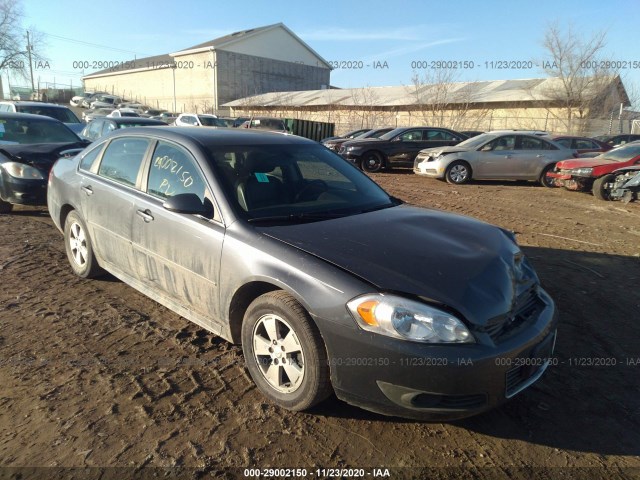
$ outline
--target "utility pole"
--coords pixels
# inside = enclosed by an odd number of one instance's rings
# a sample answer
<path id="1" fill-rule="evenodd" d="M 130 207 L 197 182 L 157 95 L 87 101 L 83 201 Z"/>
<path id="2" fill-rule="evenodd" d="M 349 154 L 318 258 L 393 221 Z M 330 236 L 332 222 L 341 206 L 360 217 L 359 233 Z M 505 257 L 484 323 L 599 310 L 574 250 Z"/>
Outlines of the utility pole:
<path id="1" fill-rule="evenodd" d="M 29 33 L 28 29 L 26 33 L 27 41 L 27 49 L 29 61 L 30 73 L 32 92 L 35 90 L 33 75 L 32 61 L 32 57 L 31 53 L 32 51 L 32 47 L 30 43 Z"/>

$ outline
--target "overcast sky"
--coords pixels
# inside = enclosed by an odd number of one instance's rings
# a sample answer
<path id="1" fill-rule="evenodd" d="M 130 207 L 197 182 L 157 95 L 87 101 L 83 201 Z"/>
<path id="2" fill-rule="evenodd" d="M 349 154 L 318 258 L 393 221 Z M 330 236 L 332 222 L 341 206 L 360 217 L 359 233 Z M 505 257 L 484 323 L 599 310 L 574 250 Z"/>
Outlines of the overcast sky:
<path id="1" fill-rule="evenodd" d="M 467 62 L 458 72 L 459 81 L 529 78 L 544 76 L 539 66 L 528 62 L 541 60 L 544 55 L 541 42 L 546 26 L 556 20 L 562 26 L 572 24 L 586 39 L 599 29 L 607 32 L 607 60 L 627 61 L 630 65 L 622 70 L 624 82 L 640 84 L 640 52 L 635 34 L 640 16 L 640 5 L 637 0 L 599 1 L 461 1 L 449 2 L 420 0 L 352 1 L 269 0 L 213 1 L 182 0 L 86 2 L 59 0 L 52 2 L 25 0 L 25 25 L 34 27 L 45 34 L 46 45 L 45 54 L 51 61 L 35 72 L 36 81 L 79 85 L 82 76 L 94 70 L 81 68 L 81 62 L 120 61 L 172 52 L 236 31 L 282 22 L 306 42 L 326 60 L 354 68 L 336 69 L 331 74 L 331 84 L 342 88 L 410 84 L 415 67 L 430 66 L 432 61 Z M 522 68 L 496 68 L 514 63 Z"/>

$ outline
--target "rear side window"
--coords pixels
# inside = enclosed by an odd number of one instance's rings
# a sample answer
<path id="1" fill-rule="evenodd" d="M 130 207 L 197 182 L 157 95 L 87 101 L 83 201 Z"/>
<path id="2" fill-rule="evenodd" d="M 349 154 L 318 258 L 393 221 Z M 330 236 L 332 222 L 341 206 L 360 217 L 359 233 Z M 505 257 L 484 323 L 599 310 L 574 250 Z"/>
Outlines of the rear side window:
<path id="1" fill-rule="evenodd" d="M 103 156 L 98 173 L 99 175 L 128 186 L 135 186 L 139 170 L 145 155 L 149 142 L 148 140 L 139 138 L 117 138 L 109 144 Z"/>
<path id="2" fill-rule="evenodd" d="M 595 143 L 590 140 L 587 140 L 579 139 L 577 140 L 576 141 L 576 148 L 579 149 L 595 149 L 599 148 Z"/>
<path id="3" fill-rule="evenodd" d="M 521 150 L 542 150 L 546 149 L 545 142 L 538 138 L 528 137 L 520 137 L 521 141 Z"/>
<path id="4" fill-rule="evenodd" d="M 458 141 L 461 139 L 448 132 L 439 130 L 429 130 L 425 132 L 427 140 L 432 141 Z"/>

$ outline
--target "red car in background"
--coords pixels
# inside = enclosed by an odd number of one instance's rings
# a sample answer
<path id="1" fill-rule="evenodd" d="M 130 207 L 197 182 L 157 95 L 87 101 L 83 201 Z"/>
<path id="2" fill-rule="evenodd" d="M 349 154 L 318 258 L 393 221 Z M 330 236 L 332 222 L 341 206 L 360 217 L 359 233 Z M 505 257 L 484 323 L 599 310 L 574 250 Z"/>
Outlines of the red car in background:
<path id="1" fill-rule="evenodd" d="M 567 148 L 577 150 L 578 154 L 581 154 L 595 152 L 605 152 L 611 150 L 613 146 L 592 138 L 575 136 L 568 136 L 557 136 L 553 137 L 554 141 L 561 144 Z"/>
<path id="2" fill-rule="evenodd" d="M 554 170 L 547 173 L 547 179 L 557 187 L 564 187 L 570 190 L 585 191 L 591 190 L 595 197 L 602 200 L 609 200 L 614 177 L 611 173 L 620 168 L 635 165 L 640 165 L 640 140 L 611 150 L 596 157 L 590 158 L 569 159 L 558 162 Z"/>

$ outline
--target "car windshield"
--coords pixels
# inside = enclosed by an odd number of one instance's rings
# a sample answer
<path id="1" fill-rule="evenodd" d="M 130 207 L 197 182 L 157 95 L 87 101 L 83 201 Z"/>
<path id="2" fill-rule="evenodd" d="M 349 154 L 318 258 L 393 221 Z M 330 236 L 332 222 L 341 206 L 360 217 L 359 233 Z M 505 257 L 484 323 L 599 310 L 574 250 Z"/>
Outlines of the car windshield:
<path id="1" fill-rule="evenodd" d="M 19 113 L 26 113 L 44 115 L 58 120 L 65 123 L 81 123 L 80 121 L 71 110 L 64 108 L 51 107 L 38 105 L 23 105 L 18 108 Z"/>
<path id="2" fill-rule="evenodd" d="M 406 130 L 405 128 L 396 128 L 380 136 L 379 138 L 383 140 L 390 140 L 400 133 Z"/>
<path id="3" fill-rule="evenodd" d="M 203 126 L 222 127 L 226 127 L 226 123 L 223 121 L 219 119 L 214 117 L 202 116 L 199 115 L 198 117 L 200 121 Z"/>
<path id="4" fill-rule="evenodd" d="M 335 154 L 319 145 L 254 145 L 224 146 L 214 145 L 209 148 L 213 165 L 231 203 L 240 214 L 250 222 L 279 223 L 314 221 L 350 215 L 393 206 L 398 204 L 368 177 Z"/>
<path id="5" fill-rule="evenodd" d="M 389 130 L 387 129 L 381 129 L 379 130 L 372 130 L 363 134 L 361 138 L 379 138 L 383 135 L 389 132 Z"/>
<path id="6" fill-rule="evenodd" d="M 456 145 L 456 147 L 460 147 L 472 149 L 476 148 L 486 143 L 491 141 L 496 138 L 496 135 L 490 134 L 481 134 L 470 138 Z"/>
<path id="7" fill-rule="evenodd" d="M 98 97 L 97 101 L 105 103 L 113 104 L 115 103 L 115 99 L 112 97 Z"/>
<path id="8" fill-rule="evenodd" d="M 0 144 L 26 144 L 49 143 L 68 143 L 81 141 L 68 127 L 63 124 L 53 121 L 44 121 L 29 119 L 14 119 L 2 118 L 0 121 Z"/>
<path id="9" fill-rule="evenodd" d="M 274 119 L 267 119 L 263 118 L 261 119 L 253 119 L 251 122 L 250 128 L 256 129 L 271 130 L 282 130 L 282 131 L 286 130 L 285 126 L 282 120 Z"/>
<path id="10" fill-rule="evenodd" d="M 599 156 L 599 158 L 610 160 L 618 162 L 624 162 L 630 160 L 636 156 L 640 155 L 640 143 L 633 143 L 609 151 Z"/>

